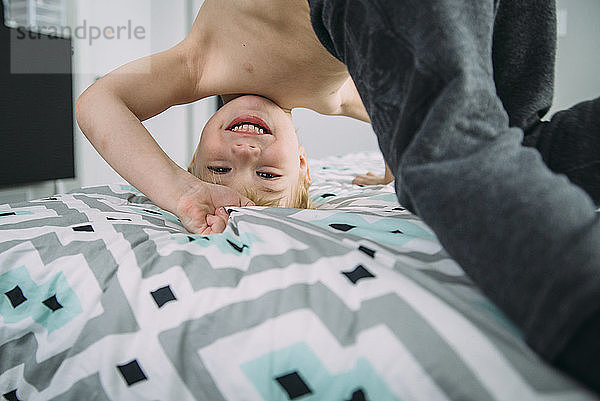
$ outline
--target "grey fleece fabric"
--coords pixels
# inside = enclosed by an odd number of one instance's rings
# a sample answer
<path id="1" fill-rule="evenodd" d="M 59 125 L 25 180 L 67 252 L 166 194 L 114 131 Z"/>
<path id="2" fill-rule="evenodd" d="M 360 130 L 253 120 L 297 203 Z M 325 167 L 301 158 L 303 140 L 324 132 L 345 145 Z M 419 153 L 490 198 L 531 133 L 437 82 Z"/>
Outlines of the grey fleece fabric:
<path id="1" fill-rule="evenodd" d="M 600 310 L 600 221 L 591 194 L 598 202 L 599 141 L 599 98 L 557 116 L 550 124 L 539 121 L 551 105 L 555 48 L 555 3 L 551 0 L 309 0 L 313 27 L 322 44 L 348 67 L 370 116 L 383 154 L 395 176 L 397 198 L 432 227 L 447 250 L 493 301 L 506 312 L 523 331 L 531 347 L 600 392 L 600 384 L 570 368 L 582 358 L 562 358 L 574 348 L 573 339 L 592 338 L 576 332 L 580 329 L 600 326 L 589 319 Z M 554 172 L 573 175 L 572 181 Z"/>

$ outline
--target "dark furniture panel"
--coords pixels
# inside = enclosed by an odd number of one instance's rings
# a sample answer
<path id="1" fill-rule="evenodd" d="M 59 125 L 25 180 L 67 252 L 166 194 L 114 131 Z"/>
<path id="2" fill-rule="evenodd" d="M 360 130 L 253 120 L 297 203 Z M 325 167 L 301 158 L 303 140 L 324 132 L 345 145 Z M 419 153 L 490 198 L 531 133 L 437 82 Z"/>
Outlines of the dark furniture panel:
<path id="1" fill-rule="evenodd" d="M 4 10 L 0 1 L 0 186 L 24 184 L 48 180 L 74 177 L 73 112 L 73 100 L 71 67 L 72 49 L 70 40 L 34 34 L 31 38 L 26 30 L 9 28 L 4 25 Z M 41 63 L 47 63 L 50 73 L 39 74 L 25 73 L 13 73 L 30 71 L 30 67 L 35 65 L 38 72 Z M 11 47 L 13 55 L 13 70 L 11 73 Z M 62 66 L 61 72 L 57 73 L 56 65 Z"/>

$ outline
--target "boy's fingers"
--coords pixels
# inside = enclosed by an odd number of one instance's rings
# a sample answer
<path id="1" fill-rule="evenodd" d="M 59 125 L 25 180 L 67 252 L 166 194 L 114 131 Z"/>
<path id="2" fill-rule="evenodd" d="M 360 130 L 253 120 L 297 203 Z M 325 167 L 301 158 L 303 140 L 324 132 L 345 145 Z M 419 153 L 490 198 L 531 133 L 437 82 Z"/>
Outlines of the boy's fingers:
<path id="1" fill-rule="evenodd" d="M 370 177 L 360 174 L 362 175 L 358 175 L 354 178 L 353 183 L 363 183 L 367 181 Z"/>
<path id="2" fill-rule="evenodd" d="M 216 215 L 207 215 L 206 219 L 208 226 L 208 234 L 221 233 L 225 230 L 228 216 L 225 211 L 225 215 L 219 214 L 218 210 Z"/>
<path id="3" fill-rule="evenodd" d="M 354 178 L 352 182 L 353 184 L 358 185 L 380 185 L 385 184 L 385 180 L 380 176 L 371 172 L 369 172 L 365 175 L 359 175 Z"/>

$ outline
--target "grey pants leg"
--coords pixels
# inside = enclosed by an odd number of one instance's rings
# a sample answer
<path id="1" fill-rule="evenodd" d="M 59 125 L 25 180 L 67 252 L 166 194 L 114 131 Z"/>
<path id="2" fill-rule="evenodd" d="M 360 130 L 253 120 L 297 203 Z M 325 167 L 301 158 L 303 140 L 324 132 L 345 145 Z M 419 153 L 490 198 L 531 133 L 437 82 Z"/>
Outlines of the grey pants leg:
<path id="1" fill-rule="evenodd" d="M 494 20 L 494 1 L 448 0 L 310 0 L 312 22 L 324 46 L 347 65 L 368 111 L 383 154 L 395 176 L 398 199 L 420 216 L 435 232 L 446 249 L 491 299 L 508 314 L 523 331 L 529 344 L 540 354 L 600 391 L 600 378 L 585 378 L 562 358 L 574 339 L 582 337 L 577 329 L 595 326 L 588 321 L 600 310 L 600 217 L 590 196 L 563 176 L 557 175 L 547 167 L 538 151 L 521 145 L 523 133 L 519 128 L 509 128 L 509 119 L 495 90 L 491 54 Z M 596 353 L 592 368 L 600 372 L 598 347 L 587 347 Z"/>

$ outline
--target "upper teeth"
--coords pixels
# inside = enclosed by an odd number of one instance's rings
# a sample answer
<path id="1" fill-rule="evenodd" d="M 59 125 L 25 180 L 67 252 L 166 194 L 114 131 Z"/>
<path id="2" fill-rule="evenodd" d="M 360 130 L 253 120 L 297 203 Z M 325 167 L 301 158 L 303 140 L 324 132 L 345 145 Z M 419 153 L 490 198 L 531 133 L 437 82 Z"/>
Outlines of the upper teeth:
<path id="1" fill-rule="evenodd" d="M 264 134 L 264 129 L 257 126 L 253 124 L 241 124 L 234 126 L 231 131 L 238 131 L 251 132 L 253 131 L 259 134 Z"/>

